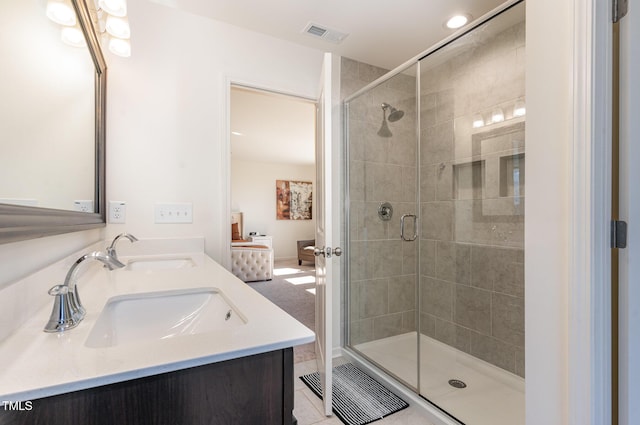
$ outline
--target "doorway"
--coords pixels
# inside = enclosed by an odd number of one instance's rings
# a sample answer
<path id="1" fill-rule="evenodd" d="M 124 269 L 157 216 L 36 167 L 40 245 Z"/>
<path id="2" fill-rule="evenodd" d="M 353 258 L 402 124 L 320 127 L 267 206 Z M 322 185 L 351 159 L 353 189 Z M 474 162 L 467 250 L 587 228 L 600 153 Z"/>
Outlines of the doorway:
<path id="1" fill-rule="evenodd" d="M 305 247 L 314 245 L 315 227 L 313 198 L 316 172 L 315 165 L 315 101 L 298 97 L 237 85 L 230 85 L 230 188 L 232 227 L 231 268 L 233 273 L 310 329 L 315 330 L 315 257 L 306 255 Z M 294 348 L 294 362 L 300 362 L 315 359 L 314 343 Z M 239 271 L 247 252 L 262 259 L 255 265 L 264 272 L 252 274 Z"/>

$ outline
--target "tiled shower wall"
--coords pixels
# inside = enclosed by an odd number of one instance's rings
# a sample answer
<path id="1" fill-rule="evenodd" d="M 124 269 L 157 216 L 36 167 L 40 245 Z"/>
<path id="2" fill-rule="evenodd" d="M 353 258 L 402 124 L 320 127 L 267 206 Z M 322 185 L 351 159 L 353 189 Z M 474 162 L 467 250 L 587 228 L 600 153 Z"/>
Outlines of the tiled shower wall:
<path id="1" fill-rule="evenodd" d="M 506 370 L 524 377 L 524 146 L 524 118 L 514 117 L 513 111 L 517 101 L 524 101 L 525 79 L 524 68 L 525 39 L 524 22 L 506 29 L 491 39 L 478 42 L 473 34 L 451 46 L 451 50 L 424 59 L 421 65 L 421 214 L 422 220 L 420 256 L 421 266 L 420 280 L 421 290 L 420 308 L 421 332 Z M 498 106 L 503 111 L 505 122 L 490 123 L 493 112 Z M 473 129 L 473 120 L 481 118 L 490 125 Z M 457 53 L 452 57 L 442 57 L 452 51 Z"/>
<path id="2" fill-rule="evenodd" d="M 399 216 L 416 212 L 416 168 L 415 77 L 407 73 L 398 75 L 350 102 L 349 126 L 350 150 L 350 218 L 351 258 L 350 343 L 354 345 L 415 330 L 416 306 L 420 307 L 420 327 L 422 333 L 511 372 L 524 376 L 524 118 L 512 118 L 515 102 L 524 99 L 524 22 L 504 30 L 489 41 L 474 33 L 423 60 L 420 78 L 421 91 L 420 102 L 420 271 L 421 299 L 416 304 L 415 293 L 416 242 L 401 242 L 399 235 Z M 343 58 L 342 67 L 343 98 L 385 73 L 382 69 Z M 388 124 L 394 136 L 386 139 L 376 135 L 382 120 L 381 102 L 386 102 L 406 111 L 403 120 Z M 506 121 L 477 128 L 472 125 L 479 115 L 487 122 L 496 106 L 503 110 Z M 394 219 L 383 223 L 377 216 L 377 208 L 384 200 L 394 205 Z"/>
<path id="3" fill-rule="evenodd" d="M 350 248 L 350 326 L 351 344 L 357 344 L 415 330 L 416 308 L 416 243 L 401 242 L 399 225 L 401 214 L 417 213 L 416 197 L 416 82 L 415 75 L 398 75 L 366 93 L 350 103 L 349 126 Z M 388 71 L 348 59 L 342 59 L 342 83 L 344 98 Z M 381 106 L 383 102 L 406 112 L 400 121 L 387 123 L 394 136 L 387 138 L 376 135 L 382 124 L 383 111 Z M 389 202 L 394 208 L 392 221 L 382 221 L 378 216 L 378 208 L 382 202 Z"/>

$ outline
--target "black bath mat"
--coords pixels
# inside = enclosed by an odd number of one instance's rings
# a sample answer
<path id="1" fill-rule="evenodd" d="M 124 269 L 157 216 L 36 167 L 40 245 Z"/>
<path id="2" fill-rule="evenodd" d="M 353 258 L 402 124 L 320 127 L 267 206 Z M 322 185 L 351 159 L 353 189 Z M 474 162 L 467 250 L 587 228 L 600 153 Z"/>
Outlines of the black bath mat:
<path id="1" fill-rule="evenodd" d="M 363 425 L 371 423 L 410 406 L 406 402 L 351 363 L 347 363 L 333 368 L 333 395 L 332 408 L 337 417 L 344 423 L 348 425 Z M 322 399 L 322 390 L 320 384 L 319 374 L 317 372 L 310 374 L 299 377 L 316 395 Z"/>

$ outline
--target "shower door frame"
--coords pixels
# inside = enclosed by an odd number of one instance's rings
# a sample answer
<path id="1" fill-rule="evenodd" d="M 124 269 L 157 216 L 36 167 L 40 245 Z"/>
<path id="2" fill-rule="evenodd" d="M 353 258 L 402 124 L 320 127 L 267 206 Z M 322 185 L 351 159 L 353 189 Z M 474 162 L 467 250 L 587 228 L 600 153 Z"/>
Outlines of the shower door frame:
<path id="1" fill-rule="evenodd" d="M 354 350 L 350 344 L 351 338 L 350 314 L 351 298 L 350 284 L 351 280 L 350 269 L 351 252 L 350 214 L 351 201 L 350 196 L 350 180 L 349 165 L 350 161 L 349 136 L 349 102 L 359 96 L 373 89 L 414 66 L 416 70 L 416 130 L 415 138 L 416 148 L 416 196 L 414 200 L 416 205 L 414 227 L 417 236 L 416 243 L 416 259 L 420 259 L 420 169 L 420 121 L 419 117 L 420 105 L 420 80 L 417 76 L 420 76 L 420 60 L 413 63 L 409 61 L 397 68 L 372 82 L 348 97 L 342 100 L 343 156 L 344 223 L 345 247 L 350 248 L 345 250 L 345 266 L 343 270 L 343 284 L 344 314 L 344 324 L 342 345 L 344 349 Z M 420 261 L 416 260 L 415 272 L 416 278 L 416 299 L 415 316 L 416 324 L 417 364 L 416 368 L 417 378 L 416 388 L 398 377 L 383 366 L 367 358 L 367 360 L 388 374 L 418 395 L 420 387 L 420 311 L 418 307 L 420 294 Z"/>

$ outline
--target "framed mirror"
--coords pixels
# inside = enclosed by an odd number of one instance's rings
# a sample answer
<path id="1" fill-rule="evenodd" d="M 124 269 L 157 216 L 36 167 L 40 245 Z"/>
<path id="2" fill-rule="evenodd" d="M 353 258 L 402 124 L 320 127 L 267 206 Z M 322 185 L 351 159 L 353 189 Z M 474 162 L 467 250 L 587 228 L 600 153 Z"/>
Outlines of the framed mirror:
<path id="1" fill-rule="evenodd" d="M 106 63 L 99 45 L 91 0 L 41 0 L 37 1 L 7 0 L 0 5 L 0 24 L 8 36 L 0 39 L 0 51 L 7 60 L 0 69 L 0 198 L 0 244 L 106 226 L 105 176 Z M 50 4 L 72 6 L 66 10 L 76 25 L 59 25 L 48 18 Z M 69 39 L 69 28 L 75 29 L 75 35 Z"/>

